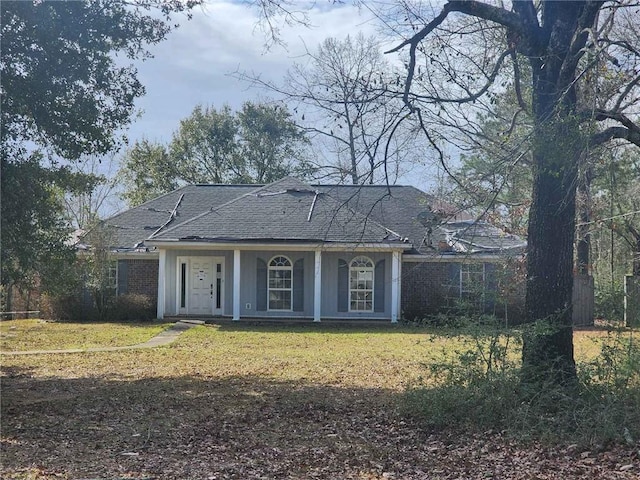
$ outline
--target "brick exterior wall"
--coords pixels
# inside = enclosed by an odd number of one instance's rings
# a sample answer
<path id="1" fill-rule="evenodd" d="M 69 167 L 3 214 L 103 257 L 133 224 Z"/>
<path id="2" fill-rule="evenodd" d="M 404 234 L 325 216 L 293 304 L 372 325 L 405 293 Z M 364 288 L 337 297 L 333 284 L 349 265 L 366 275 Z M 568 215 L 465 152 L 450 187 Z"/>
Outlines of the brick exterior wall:
<path id="1" fill-rule="evenodd" d="M 453 293 L 448 263 L 438 262 L 429 263 L 425 262 L 405 262 L 402 266 L 402 272 L 401 309 L 405 318 L 411 320 L 434 314 L 445 310 L 450 304 L 450 299 Z"/>
<path id="2" fill-rule="evenodd" d="M 455 308 L 459 298 L 459 280 L 451 275 L 451 263 L 443 262 L 404 262 L 402 266 L 402 276 L 401 305 L 403 317 L 408 320 L 423 319 L 438 313 L 456 312 Z M 519 271 L 521 267 L 518 263 L 506 262 L 503 269 L 498 265 L 498 278 L 493 281 L 498 290 L 491 305 L 487 307 L 486 313 L 492 313 L 501 318 L 506 318 L 509 324 L 514 325 L 524 322 L 524 307 L 525 289 L 524 274 Z"/>
<path id="3" fill-rule="evenodd" d="M 126 291 L 120 291 L 119 294 L 138 294 L 147 296 L 155 303 L 157 302 L 158 288 L 158 259 L 125 259 L 127 272 L 126 277 Z"/>

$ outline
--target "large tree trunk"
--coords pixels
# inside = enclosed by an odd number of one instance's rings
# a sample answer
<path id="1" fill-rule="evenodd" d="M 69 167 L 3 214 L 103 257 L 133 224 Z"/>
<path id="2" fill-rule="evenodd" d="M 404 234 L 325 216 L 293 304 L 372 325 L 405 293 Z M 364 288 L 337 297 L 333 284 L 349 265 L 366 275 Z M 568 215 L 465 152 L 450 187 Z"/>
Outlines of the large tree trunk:
<path id="1" fill-rule="evenodd" d="M 625 127 L 608 129 L 604 134 L 586 141 L 588 131 L 581 132 L 580 124 L 585 118 L 582 113 L 578 114 L 576 86 L 583 73 L 580 69 L 589 39 L 604 1 L 512 1 L 509 9 L 502 6 L 502 2 L 462 1 L 445 2 L 442 12 L 413 36 L 391 51 L 410 45 L 408 75 L 404 98 L 408 108 L 415 109 L 410 100 L 411 81 L 414 77 L 419 43 L 443 23 L 450 13 L 458 12 L 503 26 L 506 30 L 506 39 L 511 52 L 520 54 L 530 62 L 532 79 L 531 104 L 534 121 L 532 140 L 532 157 L 534 184 L 529 220 L 528 235 L 526 308 L 528 321 L 536 326 L 528 329 L 524 339 L 522 375 L 523 384 L 538 385 L 546 383 L 572 384 L 576 381 L 572 328 L 573 257 L 576 221 L 576 190 L 579 159 L 590 141 L 624 138 L 640 144 L 640 133 L 625 120 Z M 519 87 L 522 76 L 517 74 L 517 56 L 514 80 Z M 463 103 L 477 99 L 471 96 L 457 100 Z M 615 115 L 608 117 L 605 111 L 602 118 L 620 121 Z"/>
<path id="2" fill-rule="evenodd" d="M 564 135 L 572 135 L 571 128 L 562 128 L 557 118 L 550 126 L 542 126 L 538 134 L 539 140 L 534 147 L 534 188 L 528 228 L 527 279 L 526 305 L 528 321 L 535 325 L 525 334 L 523 349 L 523 382 L 530 384 L 538 384 L 547 382 L 564 384 L 572 382 L 576 377 L 573 346 L 572 315 L 573 265 L 573 250 L 575 235 L 575 199 L 577 171 L 576 152 L 572 141 L 563 142 Z"/>
<path id="3" fill-rule="evenodd" d="M 576 191 L 579 159 L 583 148 L 579 126 L 575 114 L 577 101 L 574 83 L 577 60 L 572 60 L 571 48 L 576 46 L 574 42 L 578 21 L 583 13 L 581 4 L 569 2 L 550 2 L 545 5 L 544 29 L 549 35 L 543 57 L 530 56 L 533 78 L 532 103 L 535 130 L 532 151 L 534 183 L 528 230 L 526 309 L 528 321 L 532 324 L 524 339 L 522 358 L 522 379 L 524 384 L 533 387 L 548 383 L 565 385 L 574 383 L 577 377 L 574 357 L 572 319 L 573 259 L 576 219 Z"/>

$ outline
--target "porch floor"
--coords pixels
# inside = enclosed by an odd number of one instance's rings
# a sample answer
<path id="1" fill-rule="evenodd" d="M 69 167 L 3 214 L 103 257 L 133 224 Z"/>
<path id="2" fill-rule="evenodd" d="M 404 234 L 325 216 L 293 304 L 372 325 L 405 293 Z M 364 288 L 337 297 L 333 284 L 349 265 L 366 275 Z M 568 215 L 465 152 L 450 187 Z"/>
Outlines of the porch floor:
<path id="1" fill-rule="evenodd" d="M 238 320 L 234 320 L 230 317 L 224 316 L 197 316 L 179 315 L 177 316 L 165 316 L 163 321 L 170 321 L 203 322 L 206 324 L 218 324 L 222 325 L 239 324 L 249 325 L 254 324 L 264 324 L 273 325 L 277 324 L 286 325 L 324 325 L 359 326 L 385 326 L 398 325 L 398 323 L 393 323 L 388 319 L 339 319 L 331 318 L 323 319 L 319 322 L 314 322 L 313 319 L 305 318 L 285 318 L 263 317 L 245 317 Z"/>

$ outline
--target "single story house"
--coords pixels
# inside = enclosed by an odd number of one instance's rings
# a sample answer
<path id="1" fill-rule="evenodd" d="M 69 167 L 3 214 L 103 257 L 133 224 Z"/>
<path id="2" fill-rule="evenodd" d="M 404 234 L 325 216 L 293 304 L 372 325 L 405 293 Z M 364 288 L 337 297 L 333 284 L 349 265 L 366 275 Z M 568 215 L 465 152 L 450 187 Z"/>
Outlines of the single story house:
<path id="1" fill-rule="evenodd" d="M 114 260 L 114 277 L 118 294 L 145 294 L 157 301 L 157 316 L 227 317 L 234 320 L 258 318 L 294 318 L 318 321 L 325 319 L 375 319 L 396 322 L 402 315 L 416 317 L 437 311 L 459 299 L 469 299 L 491 306 L 485 292 L 496 291 L 498 273 L 509 259 L 520 258 L 526 245 L 521 238 L 508 234 L 489 224 L 477 221 L 413 187 L 395 186 L 310 185 L 290 176 L 267 185 L 190 185 L 161 196 L 106 220 L 107 243 Z"/>

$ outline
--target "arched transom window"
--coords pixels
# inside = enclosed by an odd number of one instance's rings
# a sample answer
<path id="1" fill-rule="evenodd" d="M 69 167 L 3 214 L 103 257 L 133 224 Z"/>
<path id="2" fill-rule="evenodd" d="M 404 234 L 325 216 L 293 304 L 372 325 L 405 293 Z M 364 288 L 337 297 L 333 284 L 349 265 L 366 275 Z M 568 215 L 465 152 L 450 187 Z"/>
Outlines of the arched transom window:
<path id="1" fill-rule="evenodd" d="M 350 282 L 350 311 L 373 311 L 374 281 L 374 264 L 370 258 L 363 256 L 358 256 L 351 261 L 349 268 Z"/>
<path id="2" fill-rule="evenodd" d="M 276 256 L 269 261 L 268 270 L 268 306 L 269 310 L 292 310 L 292 276 L 293 270 L 291 261 L 286 256 Z"/>

